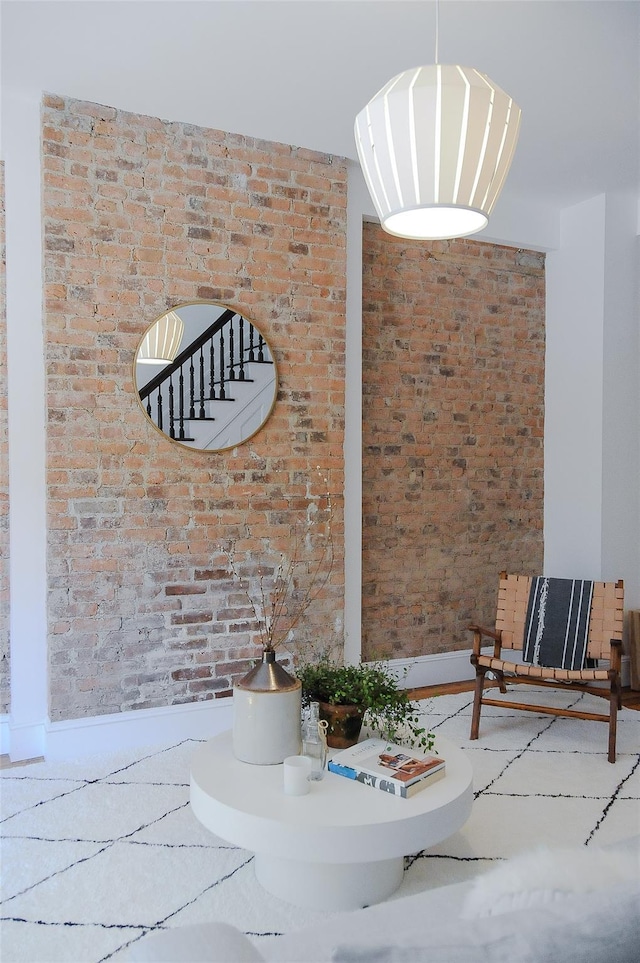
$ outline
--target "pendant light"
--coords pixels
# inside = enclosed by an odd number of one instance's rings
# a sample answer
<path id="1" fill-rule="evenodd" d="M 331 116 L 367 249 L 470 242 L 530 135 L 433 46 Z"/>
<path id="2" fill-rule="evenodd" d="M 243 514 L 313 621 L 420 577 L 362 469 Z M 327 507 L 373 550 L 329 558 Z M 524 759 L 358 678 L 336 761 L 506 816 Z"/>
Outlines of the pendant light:
<path id="1" fill-rule="evenodd" d="M 141 344 L 136 357 L 136 362 L 148 364 L 165 364 L 174 360 L 178 352 L 184 331 L 184 324 L 180 317 L 173 311 L 169 311 L 155 322 L 148 330 Z"/>
<path id="2" fill-rule="evenodd" d="M 521 111 L 512 99 L 485 75 L 472 68 L 438 64 L 438 9 L 436 5 L 436 64 L 404 71 L 391 79 L 355 118 L 355 136 L 358 155 L 368 189 L 384 230 L 394 235 L 416 239 L 440 239 L 467 236 L 485 228 L 509 170 L 518 138 Z"/>

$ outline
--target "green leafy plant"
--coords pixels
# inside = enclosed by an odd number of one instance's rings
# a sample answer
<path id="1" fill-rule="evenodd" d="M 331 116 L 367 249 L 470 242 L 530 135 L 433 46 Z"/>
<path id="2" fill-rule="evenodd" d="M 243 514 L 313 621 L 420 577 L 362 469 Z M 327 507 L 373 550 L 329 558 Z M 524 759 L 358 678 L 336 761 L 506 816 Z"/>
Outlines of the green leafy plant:
<path id="1" fill-rule="evenodd" d="M 328 703 L 332 705 L 355 705 L 365 713 L 365 722 L 371 729 L 379 732 L 383 738 L 396 742 L 403 742 L 428 751 L 433 748 L 435 738 L 422 724 L 419 705 L 409 698 L 408 691 L 400 686 L 398 678 L 382 663 L 360 663 L 356 665 L 344 665 L 324 656 L 317 661 L 305 663 L 298 666 L 296 673 L 302 684 L 303 705 L 308 705 L 314 701 Z"/>

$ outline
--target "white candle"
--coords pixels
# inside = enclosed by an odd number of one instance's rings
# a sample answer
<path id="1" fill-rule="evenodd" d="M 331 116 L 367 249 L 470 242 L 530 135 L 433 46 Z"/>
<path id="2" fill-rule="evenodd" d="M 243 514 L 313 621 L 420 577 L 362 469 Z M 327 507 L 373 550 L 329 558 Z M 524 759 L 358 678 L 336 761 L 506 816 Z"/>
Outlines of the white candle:
<path id="1" fill-rule="evenodd" d="M 311 770 L 311 758 L 298 755 L 286 757 L 283 764 L 284 792 L 289 795 L 303 795 L 309 792 L 310 787 L 309 782 L 309 777 Z"/>

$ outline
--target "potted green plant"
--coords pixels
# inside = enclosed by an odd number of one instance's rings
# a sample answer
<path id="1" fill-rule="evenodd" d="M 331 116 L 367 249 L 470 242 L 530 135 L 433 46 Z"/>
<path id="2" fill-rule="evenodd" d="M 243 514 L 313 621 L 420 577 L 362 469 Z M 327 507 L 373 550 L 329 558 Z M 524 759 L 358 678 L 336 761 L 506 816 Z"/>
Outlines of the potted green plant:
<path id="1" fill-rule="evenodd" d="M 387 666 L 380 662 L 343 665 L 323 655 L 318 661 L 304 663 L 298 666 L 296 673 L 302 684 L 302 696 L 303 706 L 318 701 L 320 718 L 328 721 L 327 742 L 332 748 L 344 748 L 357 743 L 365 715 L 367 725 L 390 741 L 407 743 L 413 747 L 429 751 L 433 746 L 434 736 L 422 725 L 419 706 L 411 700 L 407 691 Z"/>

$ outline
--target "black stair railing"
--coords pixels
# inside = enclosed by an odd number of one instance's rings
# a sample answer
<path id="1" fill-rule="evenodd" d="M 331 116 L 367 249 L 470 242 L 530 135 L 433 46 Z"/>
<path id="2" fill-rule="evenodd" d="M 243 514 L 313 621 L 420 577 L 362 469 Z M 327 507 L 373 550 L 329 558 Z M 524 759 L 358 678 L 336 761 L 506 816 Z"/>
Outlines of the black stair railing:
<path id="1" fill-rule="evenodd" d="M 147 414 L 160 430 L 164 430 L 163 396 L 166 391 L 169 423 L 168 433 L 171 438 L 189 442 L 195 440 L 186 434 L 185 423 L 216 420 L 207 408 L 207 402 L 235 400 L 228 395 L 228 385 L 233 382 L 250 382 L 245 369 L 246 362 L 271 363 L 264 355 L 265 342 L 260 332 L 241 315 L 227 309 L 168 365 L 139 390 L 140 400 L 146 402 Z M 176 404 L 174 378 L 177 374 L 177 406 Z M 248 349 L 245 345 L 246 339 L 245 326 L 248 326 Z M 188 400 L 185 396 L 185 379 L 188 383 Z"/>
<path id="2" fill-rule="evenodd" d="M 218 398 L 221 400 L 226 400 L 225 383 L 224 349 L 224 329 L 221 329 L 219 336 L 219 366 L 220 370 L 219 385 L 219 391 Z"/>
<path id="3" fill-rule="evenodd" d="M 229 327 L 229 380 L 235 380 L 235 348 L 234 329 L 231 323 Z"/>

